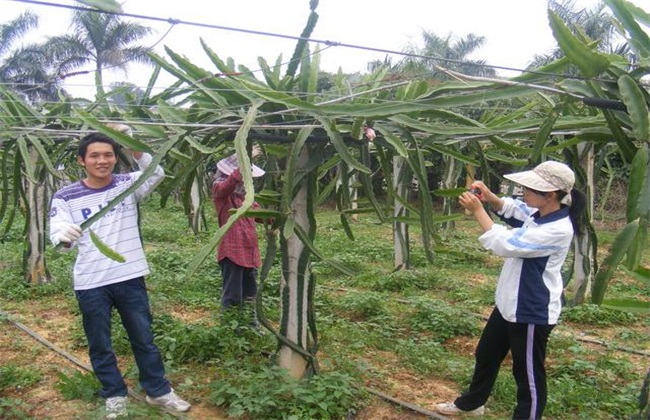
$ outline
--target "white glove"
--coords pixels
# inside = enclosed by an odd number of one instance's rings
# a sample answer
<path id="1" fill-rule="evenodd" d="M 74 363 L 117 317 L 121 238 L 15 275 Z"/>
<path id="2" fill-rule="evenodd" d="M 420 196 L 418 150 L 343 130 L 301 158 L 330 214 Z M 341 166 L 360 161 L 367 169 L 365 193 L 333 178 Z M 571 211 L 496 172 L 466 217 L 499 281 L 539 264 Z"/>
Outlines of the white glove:
<path id="1" fill-rule="evenodd" d="M 59 232 L 55 239 L 56 243 L 63 243 L 70 244 L 77 240 L 81 237 L 82 231 L 81 227 L 75 224 L 70 223 L 63 226 L 62 227 Z"/>
<path id="2" fill-rule="evenodd" d="M 130 137 L 134 136 L 133 135 L 132 129 L 128 126 L 124 124 L 118 123 L 108 123 L 107 126 L 108 127 L 112 129 L 120 132 Z"/>

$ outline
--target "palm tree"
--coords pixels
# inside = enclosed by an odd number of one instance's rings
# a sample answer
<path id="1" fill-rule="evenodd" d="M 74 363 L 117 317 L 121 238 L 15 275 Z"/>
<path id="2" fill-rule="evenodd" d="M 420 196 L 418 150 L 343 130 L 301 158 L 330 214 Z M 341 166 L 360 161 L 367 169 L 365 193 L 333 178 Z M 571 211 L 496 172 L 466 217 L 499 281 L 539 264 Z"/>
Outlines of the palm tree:
<path id="1" fill-rule="evenodd" d="M 104 97 L 103 78 L 103 71 L 112 68 L 118 68 L 127 73 L 127 64 L 132 61 L 143 63 L 151 63 L 148 54 L 149 48 L 135 44 L 151 33 L 151 28 L 135 23 L 122 21 L 118 15 L 99 12 L 83 11 L 75 11 L 73 15 L 70 34 L 50 38 L 47 45 L 57 66 L 60 77 L 64 78 L 73 75 L 72 71 L 94 63 L 95 70 L 96 95 L 98 99 Z"/>
<path id="2" fill-rule="evenodd" d="M 607 13 L 607 9 L 604 3 L 600 3 L 590 9 L 577 9 L 575 0 L 564 0 L 560 1 L 552 0 L 549 3 L 549 8 L 559 16 L 574 33 L 585 41 L 592 40 L 598 41 L 598 50 L 610 54 L 627 56 L 629 59 L 634 58 L 629 56 L 630 51 L 629 46 L 625 43 L 616 44 L 617 38 L 617 30 L 611 15 Z M 564 56 L 563 51 L 558 47 L 547 54 L 541 55 L 535 55 L 528 67 L 530 69 L 541 67 Z M 629 63 L 634 63 L 634 60 L 630 60 Z"/>
<path id="3" fill-rule="evenodd" d="M 485 60 L 472 60 L 467 57 L 484 45 L 486 38 L 471 33 L 454 41 L 451 34 L 441 37 L 429 31 L 424 30 L 422 34 L 425 45 L 421 48 L 412 45 L 406 48 L 405 52 L 415 55 L 406 59 L 402 64 L 403 70 L 414 74 L 433 72 L 432 78 L 445 80 L 450 77 L 440 70 L 441 67 L 447 69 L 474 76 L 494 76 L 496 73 L 495 69 L 487 66 Z"/>
<path id="4" fill-rule="evenodd" d="M 117 82 L 110 85 L 111 89 L 107 98 L 108 102 L 124 109 L 128 104 L 137 103 L 144 98 L 145 94 L 144 90 L 136 85 L 128 82 Z"/>
<path id="5" fill-rule="evenodd" d="M 57 90 L 60 83 L 50 72 L 49 61 L 46 56 L 42 45 L 32 43 L 27 45 L 15 46 L 28 32 L 38 27 L 38 16 L 29 11 L 6 23 L 0 25 L 0 83 L 6 84 L 13 91 L 19 93 L 22 97 L 31 101 L 48 100 L 53 100 L 57 98 Z"/>

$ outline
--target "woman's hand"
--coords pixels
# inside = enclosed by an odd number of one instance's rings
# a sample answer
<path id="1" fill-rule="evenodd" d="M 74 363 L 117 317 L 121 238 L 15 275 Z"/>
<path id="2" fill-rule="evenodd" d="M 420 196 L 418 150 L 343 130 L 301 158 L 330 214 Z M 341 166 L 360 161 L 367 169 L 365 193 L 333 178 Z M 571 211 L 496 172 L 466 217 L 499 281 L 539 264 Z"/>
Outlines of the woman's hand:
<path id="1" fill-rule="evenodd" d="M 477 195 L 470 191 L 466 191 L 460 195 L 458 200 L 460 205 L 464 208 L 470 213 L 473 214 L 480 209 L 484 209 L 481 201 Z"/>
<path id="2" fill-rule="evenodd" d="M 476 190 L 477 193 L 475 194 L 479 200 L 483 202 L 488 203 L 493 210 L 497 211 L 501 210 L 503 204 L 500 198 L 495 194 L 481 181 L 475 181 L 470 186 L 471 190 Z"/>
<path id="3" fill-rule="evenodd" d="M 460 195 L 458 200 L 460 205 L 465 208 L 467 214 L 473 215 L 479 223 L 484 232 L 490 230 L 494 223 L 486 211 L 478 194 L 476 194 L 470 191 L 467 191 Z M 483 196 L 482 192 L 480 196 Z"/>

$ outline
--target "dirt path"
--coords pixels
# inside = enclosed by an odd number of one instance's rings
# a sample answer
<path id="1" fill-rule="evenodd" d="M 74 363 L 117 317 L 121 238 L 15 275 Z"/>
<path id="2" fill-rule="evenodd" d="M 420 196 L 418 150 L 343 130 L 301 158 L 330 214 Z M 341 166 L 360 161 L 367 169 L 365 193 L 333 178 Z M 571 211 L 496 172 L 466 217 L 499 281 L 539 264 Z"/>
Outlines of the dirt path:
<path id="1" fill-rule="evenodd" d="M 60 373 L 71 374 L 75 371 L 87 371 L 79 365 L 87 367 L 89 363 L 85 347 L 78 347 L 75 343 L 75 328 L 78 321 L 64 302 L 38 300 L 38 302 L 22 302 L 21 307 L 8 314 L 11 318 L 65 353 L 69 354 L 72 361 L 48 347 L 0 316 L 0 366 L 15 366 L 37 371 L 41 376 L 37 383 L 24 389 L 12 389 L 3 391 L 3 397 L 24 401 L 31 407 L 27 410 L 31 418 L 44 419 L 101 418 L 103 411 L 103 400 L 98 399 L 88 402 L 78 399 L 66 400 L 56 386 Z M 383 373 L 376 383 L 372 381 L 364 385 L 396 399 L 426 410 L 432 410 L 435 403 L 452 399 L 457 395 L 457 384 L 415 374 L 399 368 L 394 353 L 377 351 L 372 353 L 364 363 L 369 366 L 374 366 Z M 354 416 L 357 420 L 422 420 L 429 417 L 374 396 L 372 401 Z M 229 419 L 225 412 L 208 402 L 207 395 L 188 395 L 180 393 L 194 405 L 189 413 L 179 416 L 186 419 Z M 458 353 L 472 354 L 476 339 L 457 337 L 447 344 Z M 640 376 L 646 370 L 648 355 L 626 354 L 627 358 L 640 370 Z M 133 399 L 130 403 L 134 408 L 133 418 L 151 418 L 136 413 L 146 411 L 146 403 Z M 602 349 L 602 345 L 595 343 L 585 343 L 589 347 Z M 206 371 L 203 379 L 207 384 L 211 380 L 210 373 Z M 564 325 L 561 332 L 566 335 L 572 330 Z M 127 365 L 130 361 L 125 358 L 119 361 L 121 366 Z M 205 314 L 184 315 L 201 319 Z M 585 339 L 599 340 L 585 335 Z M 129 383 L 131 389 L 135 389 L 134 383 Z M 169 378 L 179 381 L 183 378 Z"/>
<path id="2" fill-rule="evenodd" d="M 52 309 L 41 313 L 41 320 L 32 318 L 29 312 L 23 316 L 10 315 L 10 319 L 17 322 L 47 342 L 43 344 L 8 320 L 2 321 L 0 332 L 0 364 L 37 370 L 41 376 L 39 382 L 27 389 L 12 389 L 5 393 L 5 398 L 15 398 L 26 402 L 31 406 L 29 413 L 33 418 L 44 419 L 67 419 L 83 417 L 87 415 L 94 418 L 102 412 L 103 400 L 87 402 L 77 399 L 65 400 L 55 386 L 59 378 L 59 373 L 64 373 L 68 376 L 76 371 L 89 372 L 79 364 L 89 369 L 90 363 L 85 349 L 75 349 L 70 342 L 69 326 L 76 320 L 66 311 Z M 183 419 L 228 419 L 222 411 L 213 406 L 191 400 L 193 406 L 189 413 L 181 415 Z M 129 405 L 147 404 L 131 397 Z M 136 387 L 130 382 L 131 391 Z M 65 354 L 69 355 L 73 360 L 66 358 Z M 48 342 L 54 349 L 48 348 Z M 144 395 L 139 395 L 140 399 L 144 399 Z M 124 365 L 124 361 L 120 361 L 120 365 Z"/>
<path id="3" fill-rule="evenodd" d="M 77 399 L 66 400 L 55 386 L 59 379 L 59 373 L 70 375 L 76 371 L 86 373 L 90 364 L 85 348 L 75 348 L 70 338 L 70 327 L 76 320 L 67 310 L 61 309 L 61 305 L 54 305 L 39 313 L 39 318 L 27 311 L 23 314 L 9 313 L 10 321 L 6 319 L 0 322 L 0 357 L 1 365 L 25 368 L 40 373 L 40 379 L 36 384 L 25 389 L 15 389 L 5 390 L 4 397 L 23 401 L 29 405 L 29 414 L 32 418 L 45 419 L 96 418 L 102 415 L 103 400 L 88 402 Z M 454 393 L 453 389 L 445 384 L 431 383 L 420 378 L 399 376 L 381 386 L 394 398 L 417 405 L 417 401 L 424 404 L 418 407 L 429 409 L 436 400 L 432 400 L 431 389 L 440 389 L 451 397 Z M 378 398 L 373 403 L 356 414 L 355 418 L 362 420 L 420 420 L 428 417 Z M 186 419 L 230 419 L 223 411 L 214 406 L 188 398 L 193 405 L 190 412 L 177 416 Z M 144 403 L 131 398 L 130 406 Z M 42 340 L 30 336 L 30 331 Z M 21 330 L 20 326 L 24 327 L 27 331 Z"/>

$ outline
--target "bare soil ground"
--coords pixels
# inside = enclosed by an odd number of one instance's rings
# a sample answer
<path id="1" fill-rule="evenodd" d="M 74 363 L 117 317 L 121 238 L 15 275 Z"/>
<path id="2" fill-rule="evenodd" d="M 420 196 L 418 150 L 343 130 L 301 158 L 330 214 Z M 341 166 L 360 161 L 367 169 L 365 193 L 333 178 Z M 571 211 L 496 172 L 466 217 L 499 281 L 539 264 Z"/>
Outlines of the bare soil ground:
<path id="1" fill-rule="evenodd" d="M 0 360 L 3 365 L 8 365 L 37 368 L 41 375 L 40 381 L 27 389 L 14 389 L 4 393 L 4 397 L 20 399 L 30 405 L 30 419 L 77 419 L 100 418 L 102 401 L 85 402 L 79 399 L 65 400 L 56 387 L 59 371 L 69 375 L 75 370 L 85 371 L 74 363 L 29 335 L 8 321 L 2 321 L 0 332 Z M 435 403 L 452 399 L 458 394 L 457 384 L 430 378 L 415 374 L 399 367 L 394 354 L 387 352 L 375 352 L 365 357 L 364 362 L 370 366 L 376 366 L 383 371 L 381 379 L 365 384 L 368 388 L 375 389 L 396 399 L 426 410 L 432 410 Z M 23 325 L 57 348 L 69 354 L 83 365 L 90 366 L 85 349 L 74 346 L 74 337 L 77 320 L 70 311 L 66 302 L 46 301 L 24 302 L 20 309 L 9 313 L 10 319 Z M 354 417 L 363 420 L 411 420 L 428 418 L 427 416 L 377 397 L 373 397 L 372 401 Z M 193 405 L 192 410 L 180 417 L 190 419 L 229 419 L 224 411 L 207 402 L 207 395 L 184 395 Z M 608 339 L 608 329 L 597 330 L 597 336 L 575 330 L 568 326 L 560 326 L 556 334 L 566 334 L 586 340 L 583 345 L 593 348 L 603 348 L 596 342 Z M 469 355 L 473 353 L 477 340 L 458 336 L 446 344 L 455 352 Z M 643 355 L 625 354 L 642 375 L 647 369 L 648 357 Z M 182 316 L 188 322 L 205 317 L 200 311 L 184 312 Z M 209 369 L 205 369 L 204 378 L 195 378 L 208 383 L 211 379 Z M 172 383 L 179 383 L 184 379 L 171 377 Z M 131 404 L 146 404 L 132 399 Z M 122 366 L 128 361 L 120 360 Z M 136 384 L 129 383 L 133 390 Z M 589 344 L 589 340 L 597 341 Z"/>
<path id="2" fill-rule="evenodd" d="M 66 400 L 56 388 L 59 371 L 70 375 L 74 370 L 87 371 L 56 351 L 60 349 L 88 368 L 90 364 L 85 348 L 75 348 L 70 328 L 77 321 L 64 304 L 49 303 L 47 308 L 43 308 L 42 302 L 25 303 L 21 312 L 9 312 L 10 319 L 25 327 L 53 345 L 54 349 L 49 348 L 9 321 L 2 322 L 0 332 L 0 359 L 3 365 L 37 368 L 41 375 L 40 381 L 27 389 L 14 389 L 4 393 L 3 397 L 20 399 L 30 405 L 29 415 L 35 419 L 55 419 L 98 418 L 101 412 L 101 402 L 85 402 L 78 399 Z M 391 378 L 380 384 L 367 383 L 367 386 L 378 389 L 396 399 L 430 410 L 436 402 L 453 397 L 456 392 L 452 383 L 447 383 L 414 376 L 406 372 L 395 371 Z M 362 420 L 406 420 L 423 419 L 428 417 L 414 411 L 386 401 L 375 396 L 372 403 L 356 414 L 355 418 Z M 223 411 L 211 404 L 203 402 L 199 399 L 184 395 L 192 404 L 192 409 L 186 414 L 179 416 L 187 419 L 230 419 Z M 188 314 L 186 311 L 184 316 L 189 318 L 206 316 L 204 314 Z M 387 353 L 378 358 L 385 361 L 394 356 Z M 129 404 L 146 404 L 131 399 Z M 127 380 L 132 389 L 136 385 Z M 120 365 L 126 364 L 125 360 L 120 360 Z M 373 360 L 365 361 L 372 365 Z"/>

